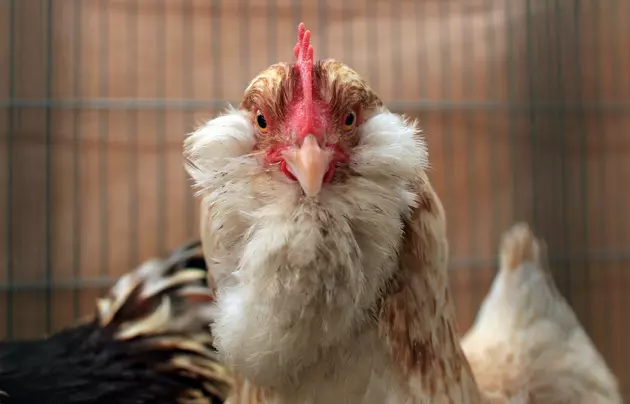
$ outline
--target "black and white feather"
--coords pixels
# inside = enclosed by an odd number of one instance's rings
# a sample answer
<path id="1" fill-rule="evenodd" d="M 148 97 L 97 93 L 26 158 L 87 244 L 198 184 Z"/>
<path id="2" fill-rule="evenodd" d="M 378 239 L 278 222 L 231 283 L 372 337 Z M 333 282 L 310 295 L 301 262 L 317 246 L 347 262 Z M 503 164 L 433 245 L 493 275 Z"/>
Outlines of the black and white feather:
<path id="1" fill-rule="evenodd" d="M 119 279 L 106 296 L 98 300 L 96 313 L 92 320 L 75 325 L 45 338 L 36 340 L 0 342 L 0 403 L 14 404 L 212 404 L 224 402 L 233 383 L 231 371 L 218 362 L 210 331 L 213 292 L 207 287 L 207 269 L 199 248 L 200 244 L 197 240 L 184 246 L 165 259 L 152 259 Z"/>

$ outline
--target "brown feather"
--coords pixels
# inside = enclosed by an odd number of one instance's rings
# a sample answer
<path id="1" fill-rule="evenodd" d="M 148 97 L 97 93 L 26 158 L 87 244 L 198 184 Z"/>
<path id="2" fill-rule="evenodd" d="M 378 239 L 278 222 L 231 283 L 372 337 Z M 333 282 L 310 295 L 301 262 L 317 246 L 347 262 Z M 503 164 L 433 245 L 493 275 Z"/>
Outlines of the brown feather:
<path id="1" fill-rule="evenodd" d="M 384 105 L 378 96 L 356 72 L 348 66 L 340 62 L 333 59 L 327 59 L 316 62 L 313 73 L 313 79 L 315 83 L 315 88 L 319 89 L 323 98 L 329 106 L 333 121 L 340 122 L 349 110 L 372 110 Z"/>
<path id="2" fill-rule="evenodd" d="M 446 237 L 445 215 L 441 202 L 423 173 L 416 186 L 418 203 L 405 227 L 405 235 L 401 255 L 399 272 L 388 294 L 384 299 L 380 314 L 380 331 L 387 341 L 393 357 L 408 380 L 409 387 L 415 397 L 430 397 L 431 402 L 458 403 L 464 402 L 477 403 L 481 401 L 471 370 L 458 343 L 458 332 L 447 280 L 448 243 Z"/>

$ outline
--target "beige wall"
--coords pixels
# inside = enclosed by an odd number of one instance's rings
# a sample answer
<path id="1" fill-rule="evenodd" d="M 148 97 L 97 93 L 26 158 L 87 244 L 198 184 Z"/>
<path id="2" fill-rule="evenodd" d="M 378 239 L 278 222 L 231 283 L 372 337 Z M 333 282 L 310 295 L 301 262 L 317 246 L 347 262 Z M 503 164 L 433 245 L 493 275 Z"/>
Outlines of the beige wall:
<path id="1" fill-rule="evenodd" d="M 291 58 L 297 22 L 304 20 L 313 31 L 316 57 L 333 56 L 354 66 L 394 109 L 420 118 L 429 142 L 432 164 L 431 177 L 447 208 L 453 261 L 453 280 L 462 327 L 467 329 L 492 276 L 497 238 L 516 218 L 532 221 L 549 243 L 559 284 L 624 385 L 630 386 L 630 322 L 622 307 L 630 284 L 630 216 L 626 211 L 630 173 L 630 58 L 626 38 L 630 37 L 630 4 L 620 1 L 534 2 L 528 19 L 526 0 L 322 1 L 278 1 L 142 0 L 136 1 L 56 0 L 50 18 L 43 1 L 17 0 L 12 21 L 7 2 L 0 2 L 0 190 L 0 258 L 0 336 L 6 332 L 6 286 L 8 165 L 9 125 L 12 129 L 12 264 L 15 283 L 45 282 L 46 255 L 49 250 L 53 284 L 52 327 L 57 328 L 73 320 L 75 300 L 82 314 L 90 311 L 98 291 L 92 286 L 75 293 L 68 287 L 75 278 L 97 285 L 99 276 L 116 277 L 140 261 L 197 235 L 196 208 L 181 163 L 181 140 L 195 124 L 212 116 L 225 100 L 237 101 L 249 78 L 271 62 Z M 32 336 L 45 332 L 45 295 L 41 289 L 13 293 L 14 336 Z M 50 97 L 57 107 L 47 110 L 47 44 L 51 40 Z M 146 100 L 142 106 L 126 107 L 123 100 Z M 46 247 L 46 212 L 50 217 L 50 244 Z M 146 105 L 150 100 L 169 101 L 165 108 Z M 71 108 L 73 98 L 93 103 Z M 11 85 L 15 108 L 7 108 Z M 9 56 L 13 26 L 13 59 Z M 48 200 L 46 180 L 52 181 Z M 10 60 L 15 73 L 10 81 Z M 183 106 L 183 99 L 198 106 Z"/>

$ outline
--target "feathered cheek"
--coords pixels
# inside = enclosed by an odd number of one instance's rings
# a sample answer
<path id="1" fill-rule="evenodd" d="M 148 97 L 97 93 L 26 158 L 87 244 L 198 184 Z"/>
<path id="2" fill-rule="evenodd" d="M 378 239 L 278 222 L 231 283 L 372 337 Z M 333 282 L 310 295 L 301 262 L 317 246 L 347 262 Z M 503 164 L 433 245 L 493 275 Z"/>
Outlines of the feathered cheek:
<path id="1" fill-rule="evenodd" d="M 240 157 L 251 153 L 255 145 L 254 129 L 248 117 L 241 112 L 234 110 L 230 110 L 228 114 L 220 116 L 208 122 L 193 133 L 185 140 L 184 147 L 184 153 L 194 164 L 202 166 L 206 163 L 220 159 Z"/>
<path id="2" fill-rule="evenodd" d="M 252 152 L 256 142 L 252 125 L 248 118 L 238 112 L 230 115 L 223 116 L 209 122 L 190 136 L 185 143 L 185 155 L 187 159 L 186 169 L 195 182 L 195 187 L 204 193 L 217 191 L 221 189 L 225 192 L 229 193 L 238 189 L 247 188 L 244 183 L 261 171 L 259 161 Z"/>

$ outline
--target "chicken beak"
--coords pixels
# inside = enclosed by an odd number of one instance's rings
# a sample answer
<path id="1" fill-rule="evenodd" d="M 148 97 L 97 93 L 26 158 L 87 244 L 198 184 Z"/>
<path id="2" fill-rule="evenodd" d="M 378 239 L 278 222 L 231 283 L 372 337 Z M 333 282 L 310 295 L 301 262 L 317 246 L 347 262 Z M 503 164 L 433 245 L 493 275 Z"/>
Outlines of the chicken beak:
<path id="1" fill-rule="evenodd" d="M 324 177 L 329 168 L 332 153 L 328 150 L 322 149 L 313 135 L 307 135 L 299 149 L 294 148 L 286 150 L 282 153 L 287 165 L 288 169 L 298 181 L 307 196 L 314 196 L 318 194 L 321 189 Z"/>

